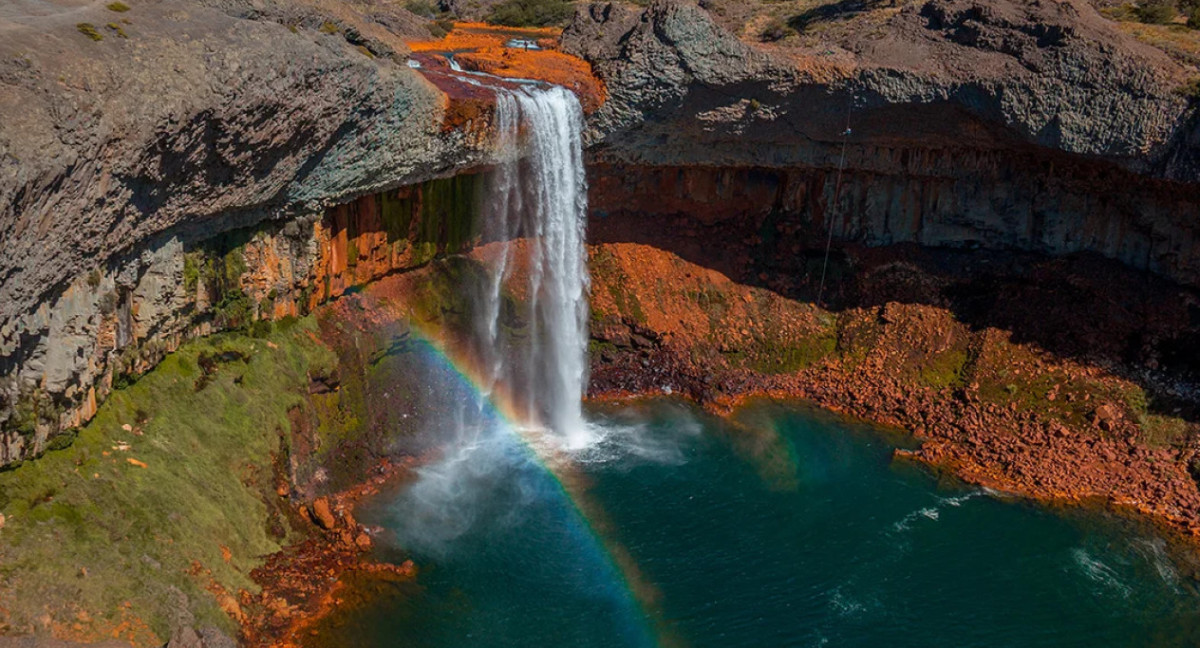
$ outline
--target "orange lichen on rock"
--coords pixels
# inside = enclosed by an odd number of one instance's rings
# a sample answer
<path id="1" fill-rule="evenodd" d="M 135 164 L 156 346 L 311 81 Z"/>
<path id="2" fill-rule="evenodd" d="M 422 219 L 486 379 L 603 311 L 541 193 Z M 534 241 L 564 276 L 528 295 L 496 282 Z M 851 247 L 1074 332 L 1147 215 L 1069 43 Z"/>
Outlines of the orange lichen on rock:
<path id="1" fill-rule="evenodd" d="M 573 91 L 579 98 L 585 112 L 590 113 L 598 109 L 607 96 L 604 84 L 593 74 L 590 63 L 557 50 L 560 30 L 547 28 L 541 29 L 516 29 L 473 23 L 458 23 L 452 31 L 441 39 L 409 42 L 409 47 L 421 56 L 415 57 L 424 64 L 445 65 L 444 57 L 437 54 L 451 55 L 464 69 L 486 73 L 509 79 L 535 79 L 562 86 Z M 506 46 L 513 38 L 537 44 L 536 50 Z M 469 106 L 465 115 L 451 121 L 462 122 L 477 118 L 479 110 L 477 106 Z M 448 112 L 453 113 L 461 98 L 454 96 Z M 450 91 L 435 80 L 436 84 L 445 91 Z"/>
<path id="2" fill-rule="evenodd" d="M 579 58 L 554 50 L 540 49 L 536 50 L 499 46 L 492 46 L 465 53 L 457 54 L 455 58 L 463 68 L 487 73 L 506 78 L 521 79 L 536 79 L 562 86 L 574 92 L 579 98 L 585 112 L 590 113 L 599 108 L 607 95 L 602 83 L 592 72 L 590 64 Z"/>
<path id="3" fill-rule="evenodd" d="M 224 610 L 241 625 L 240 644 L 254 648 L 300 648 L 316 632 L 312 629 L 327 616 L 340 607 L 346 578 L 373 579 L 383 582 L 412 581 L 418 571 L 411 561 L 396 564 L 375 562 L 366 553 L 372 546 L 370 531 L 355 520 L 351 510 L 357 502 L 404 477 L 413 464 L 411 460 L 396 462 L 384 460 L 374 467 L 365 481 L 344 491 L 299 506 L 316 528 L 307 540 L 266 557 L 265 563 L 251 571 L 251 577 L 262 589 L 257 593 L 241 590 L 232 610 Z M 210 589 L 220 600 L 223 592 Z"/>
<path id="4" fill-rule="evenodd" d="M 455 23 L 454 28 L 443 38 L 430 40 L 410 41 L 406 43 L 413 52 L 448 51 L 461 51 L 493 46 L 501 46 L 510 39 L 518 38 L 536 41 L 541 44 L 545 38 L 556 41 L 562 31 L 554 28 L 516 28 L 491 25 L 484 23 Z"/>

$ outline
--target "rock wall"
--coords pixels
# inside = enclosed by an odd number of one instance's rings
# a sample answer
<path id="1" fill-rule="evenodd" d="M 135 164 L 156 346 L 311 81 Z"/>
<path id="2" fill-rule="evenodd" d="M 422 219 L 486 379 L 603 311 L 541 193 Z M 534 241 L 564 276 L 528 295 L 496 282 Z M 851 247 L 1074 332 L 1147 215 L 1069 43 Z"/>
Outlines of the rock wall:
<path id="1" fill-rule="evenodd" d="M 1100 163 L 1029 153 L 1021 156 L 1002 151 L 851 147 L 839 188 L 836 167 L 650 167 L 603 163 L 590 166 L 590 206 L 599 217 L 623 213 L 658 219 L 685 216 L 708 225 L 729 221 L 745 223 L 746 236 L 757 236 L 756 224 L 772 213 L 815 234 L 832 230 L 836 240 L 875 246 L 909 243 L 941 247 L 1011 249 L 1055 255 L 1092 251 L 1140 270 L 1148 270 L 1189 286 L 1200 286 L 1200 196 L 1191 185 L 1149 179 Z M 810 243 L 820 248 L 824 236 Z"/>
<path id="2" fill-rule="evenodd" d="M 1120 33 L 1091 6 L 1081 2 L 1029 3 L 1016 0 L 925 0 L 874 16 L 878 22 L 846 42 L 828 42 L 815 49 L 783 49 L 747 44 L 717 24 L 710 15 L 693 3 L 660 1 L 643 10 L 616 4 L 583 5 L 563 37 L 564 50 L 586 59 L 607 88 L 609 99 L 590 121 L 592 146 L 615 160 L 652 165 L 788 166 L 808 163 L 816 147 L 838 144 L 849 119 L 851 144 L 887 148 L 964 147 L 987 150 L 1028 146 L 1105 160 L 1136 173 L 1188 182 L 1200 181 L 1200 128 L 1195 101 L 1180 93 L 1191 72 L 1162 52 Z"/>
<path id="3" fill-rule="evenodd" d="M 461 251 L 473 242 L 483 174 L 465 174 L 365 196 L 316 214 L 230 231 L 193 244 L 173 235 L 137 253 L 76 276 L 62 293 L 26 318 L 27 329 L 40 332 L 27 338 L 21 353 L 0 359 L 3 393 L 9 400 L 0 420 L 0 467 L 17 462 L 72 439 L 67 431 L 89 420 L 105 396 L 115 387 L 135 379 L 188 338 L 230 328 L 254 326 L 254 322 L 304 314 L 319 304 L 387 274 L 420 266 L 439 256 Z"/>

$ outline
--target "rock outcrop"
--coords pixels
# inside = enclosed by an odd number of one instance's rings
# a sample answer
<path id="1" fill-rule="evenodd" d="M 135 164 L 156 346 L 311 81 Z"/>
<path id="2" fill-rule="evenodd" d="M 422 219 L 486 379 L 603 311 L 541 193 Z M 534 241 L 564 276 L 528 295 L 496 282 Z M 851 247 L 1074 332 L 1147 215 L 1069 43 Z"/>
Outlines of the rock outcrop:
<path id="1" fill-rule="evenodd" d="M 36 0 L 0 10 L 0 214 L 0 466 L 40 451 L 55 432 L 85 420 L 95 408 L 95 385 L 130 342 L 154 340 L 168 346 L 190 331 L 192 301 L 207 306 L 204 294 L 189 300 L 185 284 L 196 282 L 184 252 L 200 242 L 267 221 L 293 223 L 264 228 L 292 241 L 276 251 L 301 266 L 315 255 L 308 239 L 327 205 L 443 175 L 488 160 L 487 141 L 476 131 L 441 128 L 446 97 L 405 63 L 404 31 L 425 28 L 411 13 L 367 3 L 222 1 L 84 4 L 62 0 Z"/>
<path id="2" fill-rule="evenodd" d="M 816 234 L 831 228 L 837 240 L 882 245 L 910 242 L 922 245 L 1024 250 L 1048 254 L 1095 252 L 1189 285 L 1200 284 L 1200 129 L 1196 101 L 1178 92 L 1190 72 L 1163 53 L 1120 33 L 1091 6 L 1075 2 L 928 0 L 888 10 L 867 29 L 826 39 L 823 52 L 746 44 L 694 4 L 662 1 L 642 11 L 615 4 L 594 4 L 581 9 L 563 37 L 564 48 L 590 61 L 608 90 L 609 100 L 590 120 L 592 178 L 604 188 L 592 191 L 596 212 L 639 211 L 643 217 L 687 215 L 710 220 L 752 213 L 780 212 Z M 853 14 L 867 3 L 826 5 Z"/>
<path id="3" fill-rule="evenodd" d="M 405 34 L 427 36 L 423 22 L 405 10 L 362 0 L 175 0 L 133 5 L 31 0 L 0 12 L 0 251 L 0 466 L 54 447 L 56 435 L 87 420 L 112 386 L 147 369 L 186 337 L 300 313 L 348 289 L 467 246 L 472 177 L 421 184 L 490 163 L 487 89 L 445 92 L 449 69 L 421 73 L 406 64 Z M 871 4 L 836 3 L 821 11 L 873 16 L 873 30 L 832 30 L 818 49 L 748 45 L 690 2 L 659 1 L 644 9 L 614 4 L 583 6 L 562 38 L 562 50 L 586 60 L 601 81 L 574 75 L 588 105 L 594 212 L 733 222 L 747 214 L 778 213 L 804 231 L 872 245 L 907 243 L 1058 254 L 1091 251 L 1193 286 L 1200 281 L 1199 123 L 1195 102 L 1178 93 L 1190 72 L 1161 52 L 1128 38 L 1080 1 L 927 0 L 878 12 Z"/>
<path id="4" fill-rule="evenodd" d="M 1159 51 L 1119 33 L 1089 5 L 1073 2 L 929 0 L 904 6 L 872 33 L 828 43 L 828 50 L 816 54 L 750 46 L 722 28 L 698 6 L 684 2 L 660 2 L 643 11 L 616 4 L 595 4 L 582 8 L 563 37 L 564 49 L 588 60 L 608 87 L 611 98 L 593 120 L 592 141 L 600 155 L 643 164 L 779 165 L 830 163 L 829 145 L 839 143 L 849 114 L 854 129 L 847 141 L 854 147 L 1011 149 L 1026 145 L 1106 160 L 1137 173 L 1187 182 L 1200 181 L 1200 127 L 1190 102 L 1178 92 L 1189 72 Z"/>

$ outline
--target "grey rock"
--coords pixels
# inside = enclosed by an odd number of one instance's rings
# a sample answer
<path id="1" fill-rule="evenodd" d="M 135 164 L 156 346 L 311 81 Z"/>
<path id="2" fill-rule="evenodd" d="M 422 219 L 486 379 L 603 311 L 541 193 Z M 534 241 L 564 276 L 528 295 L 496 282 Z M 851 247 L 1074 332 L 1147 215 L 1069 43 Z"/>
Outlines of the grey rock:
<path id="1" fill-rule="evenodd" d="M 891 19 L 880 37 L 858 36 L 829 44 L 827 52 L 786 54 L 749 46 L 719 26 L 699 5 L 677 0 L 660 0 L 641 12 L 615 3 L 582 6 L 563 37 L 564 49 L 587 59 L 606 84 L 611 98 L 590 120 L 589 141 L 601 156 L 648 164 L 730 164 L 783 166 L 808 161 L 814 144 L 838 142 L 851 112 L 855 142 L 924 148 L 961 147 L 1004 149 L 1032 145 L 1082 156 L 1099 157 L 1137 173 L 1187 182 L 1200 181 L 1196 109 L 1177 93 L 1188 72 L 1161 52 L 1119 33 L 1089 5 L 1077 2 L 1048 3 L 1013 0 L 930 0 L 905 7 Z"/>

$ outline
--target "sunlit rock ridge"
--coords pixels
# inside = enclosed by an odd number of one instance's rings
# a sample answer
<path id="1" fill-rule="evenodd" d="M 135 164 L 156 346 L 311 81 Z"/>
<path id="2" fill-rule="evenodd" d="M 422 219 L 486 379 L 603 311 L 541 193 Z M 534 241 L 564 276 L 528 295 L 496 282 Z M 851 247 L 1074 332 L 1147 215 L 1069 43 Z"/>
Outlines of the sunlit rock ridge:
<path id="1" fill-rule="evenodd" d="M 117 12 L 100 5 L 48 0 L 11 5 L 0 13 L 0 321 L 0 465 L 34 456 L 91 415 L 116 380 L 144 371 L 187 336 L 302 312 L 357 285 L 469 247 L 456 226 L 477 180 L 459 173 L 494 163 L 492 110 L 462 111 L 468 100 L 447 92 L 407 64 L 406 37 L 427 36 L 424 23 L 405 11 L 365 2 L 319 3 L 166 0 Z M 582 5 L 562 38 L 561 49 L 590 63 L 608 98 L 588 119 L 586 159 L 594 186 L 612 188 L 590 204 L 593 215 L 622 209 L 669 215 L 688 209 L 718 216 L 725 210 L 793 211 L 840 238 L 880 245 L 974 246 L 1048 253 L 1093 252 L 1192 286 L 1200 277 L 1197 228 L 1200 131 L 1186 67 L 1119 32 L 1087 4 L 931 1 L 906 5 L 873 36 L 835 40 L 814 51 L 784 51 L 741 41 L 695 4 L 660 1 L 645 9 L 613 4 Z M 771 172 L 753 201 L 731 207 L 721 174 L 754 168 Z M 832 176 L 844 137 L 848 145 L 846 182 L 834 201 Z M 435 223 L 436 237 L 400 245 L 416 223 Z M 653 182 L 672 170 L 691 179 L 686 187 Z M 100 41 L 80 30 L 93 24 Z"/>

